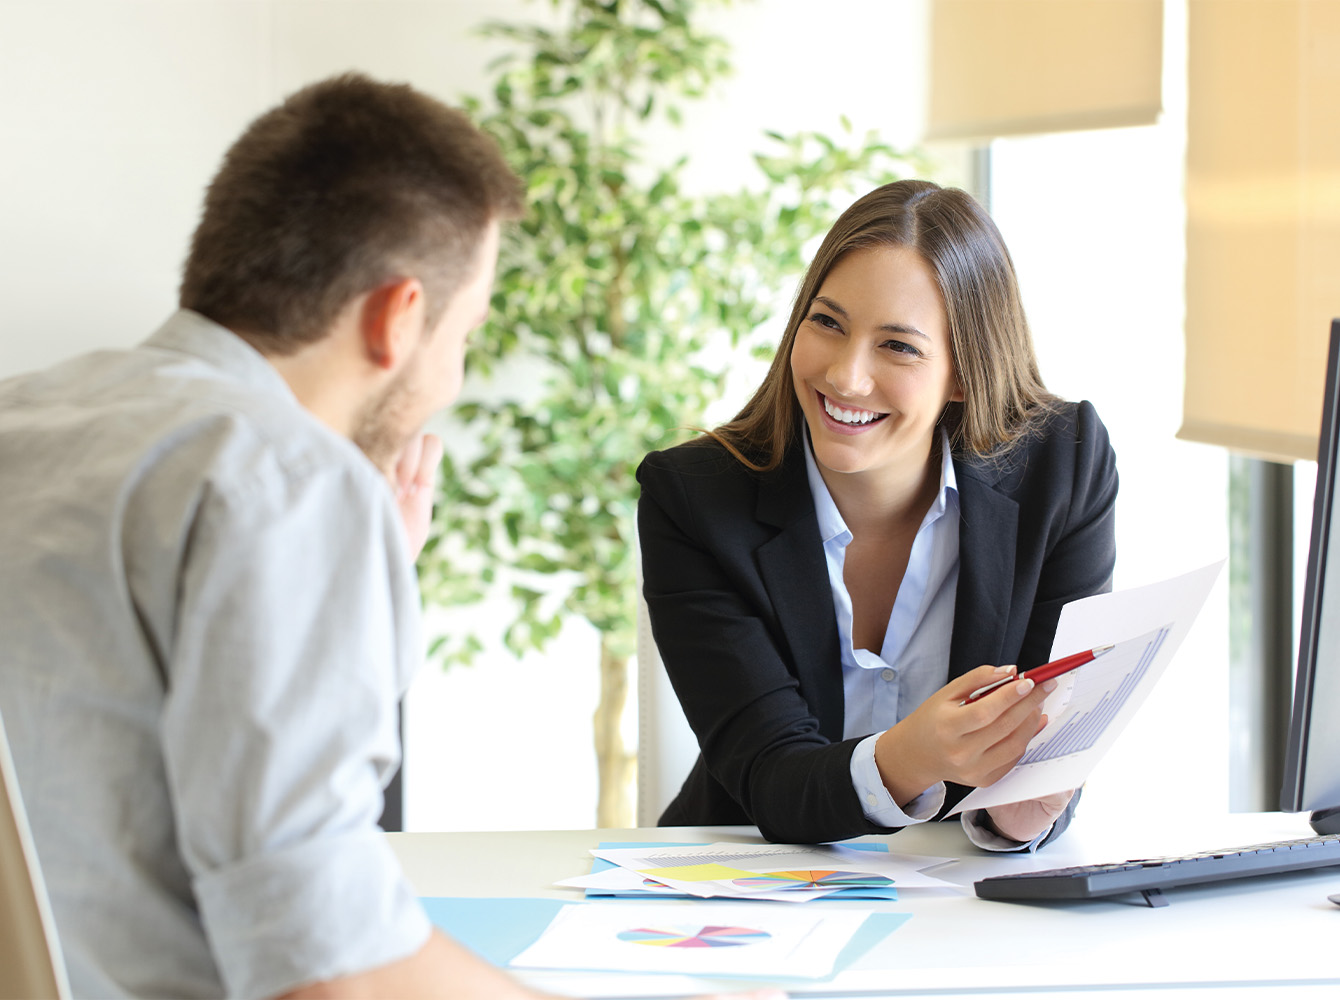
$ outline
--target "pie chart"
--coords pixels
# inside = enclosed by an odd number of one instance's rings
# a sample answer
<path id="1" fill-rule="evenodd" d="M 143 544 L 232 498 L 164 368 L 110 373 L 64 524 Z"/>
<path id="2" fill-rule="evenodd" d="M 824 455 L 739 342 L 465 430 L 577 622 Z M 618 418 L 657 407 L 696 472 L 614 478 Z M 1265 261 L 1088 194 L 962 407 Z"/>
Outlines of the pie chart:
<path id="1" fill-rule="evenodd" d="M 893 880 L 881 875 L 857 872 L 830 870 L 800 870 L 775 872 L 733 880 L 734 884 L 742 888 L 764 890 L 866 888 L 886 887 L 893 884 Z"/>
<path id="2" fill-rule="evenodd" d="M 708 925 L 695 930 L 687 928 L 670 929 L 656 928 L 638 928 L 619 932 L 617 936 L 620 940 L 642 945 L 675 948 L 712 948 L 740 946 L 758 943 L 771 937 L 768 932 L 754 929 L 732 926 Z"/>

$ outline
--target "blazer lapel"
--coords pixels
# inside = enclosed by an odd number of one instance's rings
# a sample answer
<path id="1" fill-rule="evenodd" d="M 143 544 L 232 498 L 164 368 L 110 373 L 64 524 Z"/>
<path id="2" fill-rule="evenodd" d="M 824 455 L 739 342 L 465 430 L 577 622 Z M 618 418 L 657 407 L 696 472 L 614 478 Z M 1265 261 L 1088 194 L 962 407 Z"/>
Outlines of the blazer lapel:
<path id="1" fill-rule="evenodd" d="M 983 469 L 960 465 L 956 469 L 960 506 L 960 536 L 959 569 L 950 660 L 950 677 L 957 677 L 982 664 L 999 664 L 1010 610 L 1009 598 L 1012 592 L 1019 511 L 1017 502 L 996 490 L 994 482 L 983 476 Z"/>
<path id="2" fill-rule="evenodd" d="M 838 635 L 827 569 L 812 498 L 807 483 L 801 443 L 789 449 L 783 467 L 761 481 L 756 512 L 759 521 L 779 528 L 778 534 L 757 548 L 757 566 L 791 653 L 803 693 L 815 711 L 823 736 L 840 742 L 844 727 L 844 708 Z"/>

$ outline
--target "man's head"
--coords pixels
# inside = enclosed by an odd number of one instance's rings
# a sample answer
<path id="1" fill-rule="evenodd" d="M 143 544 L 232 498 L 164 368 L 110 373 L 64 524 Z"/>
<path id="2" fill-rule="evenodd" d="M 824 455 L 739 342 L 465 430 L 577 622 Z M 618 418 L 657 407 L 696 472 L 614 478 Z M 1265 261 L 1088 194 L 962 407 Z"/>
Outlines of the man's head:
<path id="1" fill-rule="evenodd" d="M 491 225 L 520 214 L 520 185 L 491 139 L 479 132 L 463 114 L 407 86 L 384 84 L 352 73 L 307 86 L 255 121 L 231 148 L 207 192 L 203 216 L 193 238 L 180 291 L 180 303 L 235 331 L 267 355 L 284 357 L 323 337 L 350 301 L 395 279 L 411 277 L 422 283 L 425 330 L 434 330 L 457 290 L 477 272 L 480 248 Z"/>

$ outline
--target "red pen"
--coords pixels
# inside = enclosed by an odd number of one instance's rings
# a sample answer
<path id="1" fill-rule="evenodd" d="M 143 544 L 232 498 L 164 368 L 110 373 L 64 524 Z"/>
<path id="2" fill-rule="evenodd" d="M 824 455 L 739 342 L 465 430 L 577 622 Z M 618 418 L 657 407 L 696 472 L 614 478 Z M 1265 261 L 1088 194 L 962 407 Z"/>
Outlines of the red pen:
<path id="1" fill-rule="evenodd" d="M 977 700 L 986 694 L 1006 684 L 1026 677 L 1038 684 L 1061 675 L 1089 662 L 1114 648 L 1113 644 L 1107 644 L 1067 656 L 1032 669 L 1016 676 L 1008 676 L 980 688 L 970 694 L 961 704 L 967 704 Z"/>

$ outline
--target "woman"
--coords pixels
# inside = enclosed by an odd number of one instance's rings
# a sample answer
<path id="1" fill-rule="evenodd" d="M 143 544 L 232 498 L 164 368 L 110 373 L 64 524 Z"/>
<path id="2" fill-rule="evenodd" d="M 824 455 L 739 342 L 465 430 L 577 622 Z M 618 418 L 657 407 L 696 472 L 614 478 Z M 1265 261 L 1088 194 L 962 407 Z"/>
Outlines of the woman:
<path id="1" fill-rule="evenodd" d="M 990 784 L 1008 771 L 1043 724 L 1040 703 L 1056 684 L 1009 683 L 968 705 L 966 696 L 996 678 L 1046 662 L 1061 609 L 1067 602 L 1110 589 L 1114 559 L 1115 462 L 1105 429 L 1090 405 L 1060 402 L 1041 383 L 1010 257 L 992 220 L 967 194 L 923 181 L 902 181 L 876 189 L 849 208 L 829 232 L 804 278 L 779 349 L 761 387 L 733 421 L 694 441 L 647 456 L 640 468 L 639 527 L 647 598 L 655 640 L 702 752 L 662 825 L 754 824 L 774 842 L 823 842 L 894 829 L 945 814 L 970 788 Z M 1021 849 L 1060 835 L 1074 808 L 1072 792 L 964 816 L 972 840 L 988 849 Z"/>

